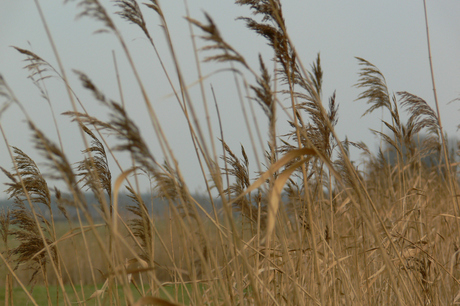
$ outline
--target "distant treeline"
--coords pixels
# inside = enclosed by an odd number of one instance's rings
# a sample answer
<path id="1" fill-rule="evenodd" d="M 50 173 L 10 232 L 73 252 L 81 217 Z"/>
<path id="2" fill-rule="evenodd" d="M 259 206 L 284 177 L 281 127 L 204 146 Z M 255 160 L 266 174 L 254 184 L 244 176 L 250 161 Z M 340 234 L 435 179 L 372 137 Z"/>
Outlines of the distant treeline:
<path id="1" fill-rule="evenodd" d="M 400 152 L 400 158 L 402 158 L 405 163 L 413 161 L 421 161 L 425 167 L 438 167 L 443 159 L 440 143 L 438 139 L 422 135 L 409 142 L 411 143 L 398 142 L 398 148 Z M 384 157 L 390 165 L 396 165 L 398 162 L 398 150 L 394 147 L 388 144 L 386 144 L 384 151 Z M 449 154 L 449 158 L 452 160 L 458 160 L 457 150 L 458 148 L 458 142 L 456 138 L 449 138 L 448 140 L 446 135 Z M 397 140 L 392 140 L 396 143 L 397 143 Z"/>
<path id="2" fill-rule="evenodd" d="M 154 215 L 163 215 L 168 213 L 169 202 L 157 197 L 153 197 L 149 194 L 143 194 L 142 199 L 151 213 Z M 85 196 L 89 207 L 89 211 L 93 218 L 93 219 L 97 220 L 101 219 L 100 205 L 93 194 L 87 193 Z M 126 194 L 119 194 L 119 208 L 120 214 L 129 216 L 130 214 L 126 207 L 133 204 L 133 200 Z M 194 199 L 208 212 L 212 212 L 212 204 L 207 196 L 196 194 L 198 195 L 193 195 Z M 60 211 L 57 205 L 56 199 L 53 195 L 51 205 L 54 217 L 57 221 L 66 219 Z M 15 204 L 13 199 L 4 199 L 0 199 L 0 210 L 13 209 Z M 76 208 L 70 205 L 66 205 L 67 212 L 70 219 L 77 219 L 77 212 Z M 44 208 L 42 212 L 45 218 L 49 218 L 49 212 Z M 221 203 L 220 199 L 215 199 L 215 205 L 219 208 L 221 207 Z M 35 208 L 40 210 L 41 208 L 39 204 L 35 204 Z M 70 195 L 66 196 L 62 196 L 71 199 Z"/>

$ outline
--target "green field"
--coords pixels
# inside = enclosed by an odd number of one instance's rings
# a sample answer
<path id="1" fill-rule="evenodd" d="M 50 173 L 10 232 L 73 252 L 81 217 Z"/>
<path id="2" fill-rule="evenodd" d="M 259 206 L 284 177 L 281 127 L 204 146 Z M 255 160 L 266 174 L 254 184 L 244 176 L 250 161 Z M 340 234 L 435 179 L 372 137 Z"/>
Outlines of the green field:
<path id="1" fill-rule="evenodd" d="M 90 306 L 94 305 L 98 305 L 97 299 L 88 299 L 95 291 L 93 286 L 82 286 L 77 285 L 74 289 L 66 284 L 65 289 L 71 303 L 78 304 L 78 301 L 82 302 L 85 301 L 86 305 Z M 173 298 L 173 302 L 188 305 L 190 304 L 190 300 L 186 294 L 184 294 L 184 286 L 163 286 L 162 290 L 158 290 L 159 294 L 156 296 L 166 300 L 169 300 L 165 291 Z M 48 305 L 47 294 L 47 288 L 44 286 L 35 286 L 33 290 L 32 296 L 38 305 Z M 34 305 L 30 301 L 26 293 L 19 287 L 13 289 L 13 295 L 14 305 Z M 50 291 L 51 301 L 52 305 L 65 305 L 62 293 L 56 302 L 56 286 L 49 286 L 48 290 Z M 102 305 L 111 305 L 115 303 L 111 300 L 116 300 L 115 293 L 111 298 L 107 293 L 99 299 Z M 131 291 L 136 302 L 141 296 L 142 296 L 138 289 L 133 285 L 131 285 Z M 119 287 L 117 292 L 118 298 L 122 305 L 124 304 L 124 293 L 123 288 Z M 5 301 L 5 288 L 0 288 L 0 301 Z M 191 285 L 187 285 L 187 290 L 191 290 L 193 289 Z M 30 291 L 30 286 L 26 288 Z M 97 288 L 101 289 L 102 285 Z M 147 287 L 144 288 L 147 292 Z M 76 294 L 74 291 L 75 288 Z"/>

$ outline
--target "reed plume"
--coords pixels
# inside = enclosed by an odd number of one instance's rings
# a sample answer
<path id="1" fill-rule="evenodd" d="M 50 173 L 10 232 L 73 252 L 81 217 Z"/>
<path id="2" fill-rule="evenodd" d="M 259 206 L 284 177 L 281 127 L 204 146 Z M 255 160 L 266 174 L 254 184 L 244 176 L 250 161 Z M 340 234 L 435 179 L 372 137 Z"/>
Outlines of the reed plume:
<path id="1" fill-rule="evenodd" d="M 112 209 L 111 205 L 112 201 L 112 188 L 111 175 L 105 150 L 102 144 L 91 131 L 86 126 L 82 125 L 81 127 L 85 133 L 91 137 L 91 146 L 82 152 L 91 154 L 82 161 L 77 164 L 77 175 L 82 177 L 78 183 L 83 183 L 82 188 L 88 187 L 97 198 L 101 206 L 103 212 L 106 213 L 105 208 L 107 204 L 111 207 L 108 216 L 112 216 Z M 106 200 L 104 195 L 101 190 L 105 191 L 109 201 Z"/>
<path id="2" fill-rule="evenodd" d="M 8 177 L 11 182 L 7 183 L 8 187 L 6 191 L 9 195 L 9 199 L 14 199 L 15 206 L 11 213 L 11 219 L 10 224 L 18 228 L 9 231 L 9 235 L 13 236 L 19 241 L 19 245 L 9 251 L 10 256 L 15 257 L 16 265 L 15 270 L 22 264 L 24 264 L 34 271 L 29 281 L 31 284 L 34 280 L 40 271 L 46 279 L 46 266 L 50 259 L 57 263 L 57 255 L 56 247 L 50 247 L 51 253 L 51 258 L 41 251 L 45 248 L 45 243 L 49 245 L 53 243 L 56 238 L 51 203 L 50 191 L 46 182 L 34 161 L 26 154 L 18 148 L 13 147 L 14 157 L 17 169 L 16 173 L 12 173 L 0 167 L 4 174 Z M 48 220 L 38 206 L 36 211 L 32 206 L 36 204 L 40 204 L 45 206 L 50 220 Z M 27 209 L 25 203 L 29 203 L 31 209 Z"/>
<path id="3" fill-rule="evenodd" d="M 238 53 L 235 49 L 224 40 L 219 31 L 213 20 L 209 15 L 205 13 L 205 17 L 207 21 L 207 24 L 204 24 L 192 18 L 188 18 L 188 21 L 202 30 L 206 35 L 201 36 L 202 40 L 211 43 L 201 48 L 202 51 L 216 50 L 221 52 L 219 54 L 205 57 L 204 61 L 207 62 L 213 61 L 220 62 L 236 62 L 241 64 L 245 67 L 249 67 L 248 66 L 243 56 Z"/>

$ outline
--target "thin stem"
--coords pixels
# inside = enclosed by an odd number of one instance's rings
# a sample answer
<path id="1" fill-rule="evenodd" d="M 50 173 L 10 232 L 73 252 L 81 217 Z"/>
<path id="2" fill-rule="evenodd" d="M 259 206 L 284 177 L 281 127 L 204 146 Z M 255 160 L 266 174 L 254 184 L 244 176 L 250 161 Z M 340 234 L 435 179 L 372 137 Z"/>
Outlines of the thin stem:
<path id="1" fill-rule="evenodd" d="M 427 42 L 430 70 L 432 82 L 434 99 L 435 100 L 436 112 L 439 126 L 439 130 L 442 142 L 443 153 L 446 165 L 446 169 L 448 174 L 449 190 L 452 195 L 457 194 L 456 189 L 456 184 L 453 182 L 454 178 L 450 164 L 448 154 L 448 149 L 446 140 L 444 134 L 441 118 L 439 104 L 437 96 L 433 65 L 432 61 L 431 46 L 430 41 L 428 20 L 427 13 L 426 0 L 423 1 L 424 7 L 424 11 L 426 28 Z M 456 216 L 460 216 L 460 210 L 459 206 L 458 197 L 454 195 L 455 207 Z M 460 222 L 457 217 L 456 220 L 457 230 L 460 231 Z"/>

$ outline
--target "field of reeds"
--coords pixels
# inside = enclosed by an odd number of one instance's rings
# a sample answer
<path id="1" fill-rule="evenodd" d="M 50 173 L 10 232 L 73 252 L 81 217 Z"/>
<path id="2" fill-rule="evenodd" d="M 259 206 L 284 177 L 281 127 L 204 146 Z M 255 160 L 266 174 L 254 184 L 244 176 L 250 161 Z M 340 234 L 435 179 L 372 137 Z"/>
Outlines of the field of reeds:
<path id="1" fill-rule="evenodd" d="M 35 148 L 46 162 L 40 164 L 31 158 L 31 153 L 11 145 L 0 120 L 3 139 L 8 147 L 11 167 L 0 168 L 8 180 L 6 195 L 15 204 L 0 209 L 0 288 L 6 305 L 182 305 L 448 305 L 460 303 L 460 218 L 456 160 L 443 129 L 438 103 L 431 105 L 422 98 L 408 92 L 391 92 L 380 69 L 364 58 L 356 58 L 360 71 L 355 84 L 361 90 L 356 103 L 368 104 L 365 116 L 376 111 L 386 114 L 382 130 L 373 132 L 382 142 L 377 153 L 363 143 L 340 139 L 335 130 L 341 112 L 334 93 L 330 98 L 323 95 L 323 73 L 320 56 L 306 64 L 301 61 L 287 30 L 280 0 L 236 0 L 235 4 L 247 9 L 247 15 L 241 17 L 247 28 L 265 39 L 272 51 L 273 58 L 260 57 L 255 67 L 220 34 L 218 22 L 206 13 L 203 18 L 187 17 L 197 65 L 198 77 L 194 85 L 202 95 L 192 94 L 181 69 L 168 24 L 159 1 L 114 0 L 118 13 L 112 16 L 98 0 L 78 0 L 78 15 L 99 22 L 100 31 L 113 35 L 120 43 L 139 89 L 154 141 L 142 136 L 139 122 L 129 114 L 129 101 L 123 99 L 122 82 L 114 92 L 102 92 L 88 73 L 73 70 L 82 85 L 105 112 L 102 116 L 88 112 L 73 87 L 55 48 L 57 67 L 31 50 L 15 47 L 24 58 L 30 77 L 51 109 L 49 121 L 55 123 L 57 138 L 48 136 L 30 116 L 27 105 L 18 99 L 6 80 L 0 76 L 0 115 L 4 116 L 14 107 L 20 109 L 27 121 Z M 173 132 L 189 135 L 193 146 L 187 160 L 178 160 L 156 111 L 155 97 L 150 96 L 134 62 L 127 44 L 113 20 L 120 17 L 144 34 L 161 65 L 158 77 L 165 78 L 181 111 L 173 120 L 184 120 L 186 129 Z M 200 67 L 204 61 L 223 69 L 234 77 L 234 89 L 240 99 L 235 103 L 245 111 L 237 124 L 246 124 L 251 144 L 232 147 L 224 140 L 230 132 L 221 125 L 212 126 L 210 117 L 222 123 L 218 96 L 207 96 Z M 84 144 L 80 162 L 71 163 L 65 153 L 76 148 L 65 148 L 46 85 L 51 77 L 62 81 L 72 108 L 62 114 L 74 123 Z M 168 62 L 157 53 L 156 42 L 144 15 L 145 11 L 154 12 L 170 51 Z M 191 192 L 182 171 L 192 160 L 200 166 L 195 176 L 207 184 L 201 195 Z M 150 180 L 151 198 L 141 194 L 140 181 Z M 265 149 L 252 161 L 247 154 L 259 146 Z M 352 150 L 360 152 L 359 166 L 350 158 Z M 165 209 L 155 214 L 156 199 L 161 199 Z M 161 148 L 162 156 L 152 155 L 152 145 Z M 288 133 L 279 133 L 279 125 L 288 126 Z M 255 108 L 262 109 L 263 118 L 258 118 Z M 130 198 L 121 201 L 121 195 L 126 193 Z M 50 43 L 54 49 L 53 36 L 49 34 Z M 41 15 L 46 29 L 47 19 Z"/>

